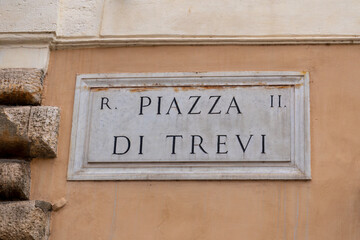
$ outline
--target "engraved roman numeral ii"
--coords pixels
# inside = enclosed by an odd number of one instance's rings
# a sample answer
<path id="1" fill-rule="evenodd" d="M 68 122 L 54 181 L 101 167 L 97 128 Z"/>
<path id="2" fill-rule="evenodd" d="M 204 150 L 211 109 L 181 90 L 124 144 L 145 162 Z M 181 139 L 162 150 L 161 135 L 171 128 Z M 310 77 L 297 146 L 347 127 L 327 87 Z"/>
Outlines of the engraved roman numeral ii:
<path id="1" fill-rule="evenodd" d="M 276 95 L 274 99 L 274 95 L 270 95 L 271 100 L 270 102 L 270 106 L 271 108 L 276 107 L 275 105 L 277 105 L 278 108 L 281 108 L 282 107 L 281 103 L 282 105 L 281 99 L 281 95 L 278 95 L 278 98 L 276 98 Z M 278 100 L 278 104 L 276 104 L 275 103 L 276 99 Z M 285 105 L 284 107 L 286 107 Z"/>

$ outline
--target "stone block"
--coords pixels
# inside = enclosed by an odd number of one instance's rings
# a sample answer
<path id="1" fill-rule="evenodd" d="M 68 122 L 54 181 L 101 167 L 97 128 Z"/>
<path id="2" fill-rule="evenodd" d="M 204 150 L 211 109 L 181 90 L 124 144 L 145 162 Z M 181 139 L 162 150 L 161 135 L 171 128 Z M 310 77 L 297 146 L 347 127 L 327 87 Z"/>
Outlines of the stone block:
<path id="1" fill-rule="evenodd" d="M 7 105 L 41 105 L 41 98 L 43 87 L 42 82 L 43 84 L 44 73 L 41 69 L 37 69 L 13 68 L 7 68 L 3 69 L 0 69 L 0 104 Z"/>
<path id="2" fill-rule="evenodd" d="M 51 208 L 51 204 L 43 201 L 18 201 L 14 202 L 0 202 L 0 240 L 44 240 L 48 239 L 49 233 L 50 214 Z"/>
<path id="3" fill-rule="evenodd" d="M 30 112 L 30 107 L 0 107 L 0 157 L 9 157 L 24 156 L 28 156 L 30 151 L 30 141 L 27 135 Z"/>
<path id="4" fill-rule="evenodd" d="M 31 141 L 30 152 L 30 156 L 34 157 L 39 156 L 52 157 L 56 157 L 57 149 L 57 140 L 60 117 L 59 108 L 55 107 L 46 107 L 41 106 L 37 107 L 32 107 L 30 114 L 28 132 L 28 136 Z"/>
<path id="5" fill-rule="evenodd" d="M 0 107 L 0 157 L 11 158 L 15 158 L 19 157 L 26 158 L 42 157 L 47 158 L 51 158 L 56 157 L 57 147 L 57 140 L 60 115 L 60 111 L 58 107 L 38 106 L 32 107 L 28 106 L 22 107 L 4 107 Z"/>
<path id="6" fill-rule="evenodd" d="M 0 200 L 24 200 L 29 199 L 30 189 L 30 166 L 29 162 L 21 160 L 0 160 Z"/>

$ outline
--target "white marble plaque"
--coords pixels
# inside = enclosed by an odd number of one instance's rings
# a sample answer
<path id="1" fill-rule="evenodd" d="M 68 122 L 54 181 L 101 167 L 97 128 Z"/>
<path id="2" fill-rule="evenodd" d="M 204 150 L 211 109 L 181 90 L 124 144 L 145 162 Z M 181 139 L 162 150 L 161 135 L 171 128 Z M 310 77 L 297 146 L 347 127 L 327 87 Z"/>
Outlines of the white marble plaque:
<path id="1" fill-rule="evenodd" d="M 70 158 L 68 180 L 147 180 L 206 179 L 310 179 L 310 152 L 308 74 L 293 72 L 218 72 L 216 73 L 162 73 L 140 74 L 98 74 L 78 76 L 75 97 Z"/>

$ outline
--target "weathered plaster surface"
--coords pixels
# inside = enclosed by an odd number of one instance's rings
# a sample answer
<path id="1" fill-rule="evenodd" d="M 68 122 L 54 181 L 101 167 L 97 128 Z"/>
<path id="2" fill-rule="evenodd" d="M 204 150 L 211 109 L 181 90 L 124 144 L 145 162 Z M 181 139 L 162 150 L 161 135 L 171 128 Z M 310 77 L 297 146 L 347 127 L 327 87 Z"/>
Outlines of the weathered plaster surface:
<path id="1" fill-rule="evenodd" d="M 241 35 L 245 36 L 252 35 L 262 36 L 267 35 L 302 35 L 333 34 L 337 35 L 346 34 L 360 34 L 360 2 L 356 0 L 332 1 L 325 0 L 317 1 L 310 0 L 294 1 L 282 0 L 278 1 L 266 0 L 246 0 L 242 1 L 228 0 L 223 1 L 209 0 L 194 1 L 190 0 L 177 1 L 169 0 L 154 0 L 145 2 L 141 0 L 126 1 L 106 0 L 101 34 L 102 36 L 129 35 L 194 35 L 198 36 L 205 35 Z"/>
<path id="2" fill-rule="evenodd" d="M 51 32 L 56 30 L 57 16 L 57 8 L 58 0 L 2 0 L 0 3 L 0 32 Z"/>
<path id="3" fill-rule="evenodd" d="M 198 1 L 186 0 L 182 1 L 162 0 L 143 1 L 139 0 L 126 1 L 122 0 L 93 0 L 89 1 L 81 0 L 73 1 L 61 0 L 59 6 L 59 17 L 57 34 L 62 37 L 79 37 L 98 36 L 100 31 L 100 36 L 106 37 L 113 36 L 171 36 L 265 36 L 288 35 L 292 36 L 303 35 L 360 35 L 360 22 L 360 2 L 356 0 L 332 1 L 325 0 L 317 1 L 308 0 L 296 1 L 247 0 L 243 1 L 227 0 L 223 1 L 211 0 L 202 0 Z"/>
<path id="4" fill-rule="evenodd" d="M 102 20 L 102 13 L 104 1 L 102 0 L 60 0 L 59 5 L 59 18 L 57 30 L 57 35 L 67 37 L 82 36 L 98 36 L 100 31 L 100 27 Z"/>

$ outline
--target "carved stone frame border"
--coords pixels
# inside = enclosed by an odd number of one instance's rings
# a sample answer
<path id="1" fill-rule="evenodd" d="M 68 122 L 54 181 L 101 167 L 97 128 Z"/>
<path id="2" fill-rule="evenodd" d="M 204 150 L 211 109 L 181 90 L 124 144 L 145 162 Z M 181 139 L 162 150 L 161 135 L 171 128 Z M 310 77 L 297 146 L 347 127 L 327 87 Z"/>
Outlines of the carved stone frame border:
<path id="1" fill-rule="evenodd" d="M 264 179 L 285 180 L 306 180 L 311 179 L 310 146 L 310 113 L 309 90 L 309 74 L 304 72 L 191 72 L 189 73 L 132 73 L 110 74 L 83 74 L 77 76 L 73 115 L 70 156 L 68 171 L 68 180 L 260 180 Z M 199 86 L 294 86 L 294 118 L 292 118 L 292 139 L 291 146 L 292 158 L 289 163 L 272 162 L 268 163 L 208 163 L 204 164 L 184 163 L 165 164 L 159 163 L 95 163 L 87 163 L 83 150 L 86 143 L 86 130 L 89 111 L 89 101 L 92 88 L 123 87 Z"/>

